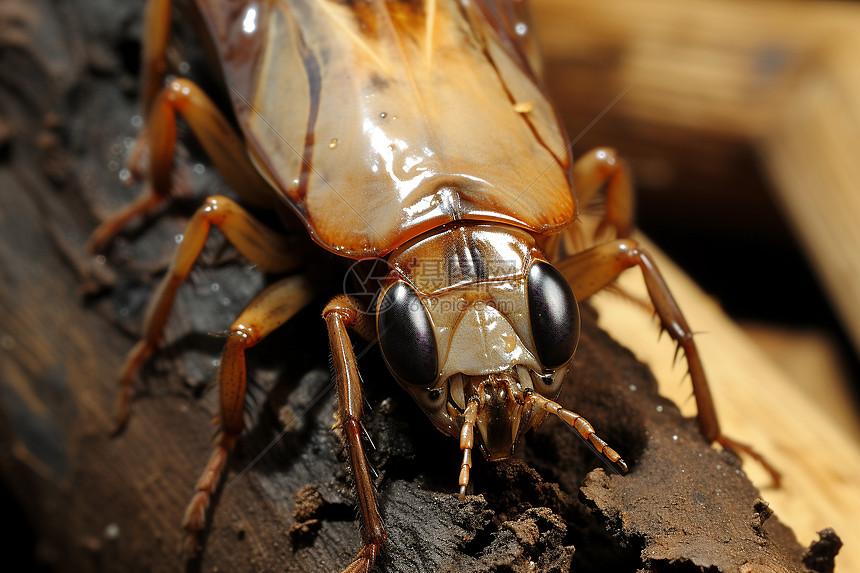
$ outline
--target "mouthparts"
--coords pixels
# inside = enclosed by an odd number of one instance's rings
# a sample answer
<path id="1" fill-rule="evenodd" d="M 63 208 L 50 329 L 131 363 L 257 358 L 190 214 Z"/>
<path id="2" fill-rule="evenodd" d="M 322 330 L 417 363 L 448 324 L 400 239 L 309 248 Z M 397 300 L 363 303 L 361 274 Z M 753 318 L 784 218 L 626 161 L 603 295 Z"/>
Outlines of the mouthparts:
<path id="1" fill-rule="evenodd" d="M 464 393 L 470 401 L 478 401 L 478 410 L 475 424 L 480 436 L 479 447 L 488 460 L 501 460 L 511 456 L 518 440 L 527 392 L 531 390 L 530 382 L 525 388 L 515 368 L 503 372 L 477 376 L 464 376 Z M 531 382 L 527 369 L 520 367 L 526 376 L 525 381 Z"/>

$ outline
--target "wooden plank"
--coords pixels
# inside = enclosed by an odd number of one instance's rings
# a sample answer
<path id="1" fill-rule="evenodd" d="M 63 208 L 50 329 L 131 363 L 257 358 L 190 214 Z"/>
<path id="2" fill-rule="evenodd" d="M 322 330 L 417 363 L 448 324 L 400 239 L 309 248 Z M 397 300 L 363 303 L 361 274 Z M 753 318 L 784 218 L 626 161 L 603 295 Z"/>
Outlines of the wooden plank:
<path id="1" fill-rule="evenodd" d="M 547 60 L 588 58 L 592 54 L 613 54 L 603 72 L 616 90 L 630 84 L 634 86 L 616 106 L 616 111 L 637 121 L 695 128 L 700 131 L 755 137 L 767 132 L 776 113 L 809 67 L 817 65 L 816 52 L 838 35 L 849 37 L 860 27 L 860 7 L 848 3 L 771 0 L 760 2 L 745 2 L 734 0 L 658 0 L 646 3 L 629 0 L 595 3 L 579 0 L 535 0 L 533 13 L 540 42 Z"/>
<path id="2" fill-rule="evenodd" d="M 827 412 L 844 433 L 860 445 L 860 423 L 851 390 L 852 381 L 844 360 L 832 335 L 821 328 L 801 328 L 745 321 L 740 325 L 745 332 L 793 384 L 803 391 L 806 399 L 815 402 L 820 410 Z"/>
<path id="3" fill-rule="evenodd" d="M 856 69 L 856 55 L 860 49 L 860 25 L 852 36 L 834 38 L 830 48 L 822 52 L 819 66 L 809 71 L 780 112 L 769 133 L 761 140 L 760 149 L 767 168 L 779 191 L 778 197 L 800 238 L 808 257 L 829 294 L 856 346 L 860 349 L 860 304 L 856 301 L 860 285 L 860 205 L 860 164 L 857 160 L 857 151 L 860 147 L 860 79 Z"/>

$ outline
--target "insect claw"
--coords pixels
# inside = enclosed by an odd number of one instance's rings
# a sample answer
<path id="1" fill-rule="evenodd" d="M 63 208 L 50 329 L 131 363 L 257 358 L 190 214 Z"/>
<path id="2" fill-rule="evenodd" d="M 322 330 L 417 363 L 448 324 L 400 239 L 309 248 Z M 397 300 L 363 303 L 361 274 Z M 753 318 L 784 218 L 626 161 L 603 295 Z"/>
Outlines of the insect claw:
<path id="1" fill-rule="evenodd" d="M 461 486 L 460 489 L 458 499 L 460 504 L 465 502 L 466 494 L 466 486 Z"/>
<path id="2" fill-rule="evenodd" d="M 781 487 L 782 478 L 782 474 L 760 454 L 748 445 L 731 439 L 720 434 L 714 441 L 722 446 L 722 447 L 732 451 L 736 454 L 743 453 L 747 454 L 761 464 L 764 469 L 770 474 L 772 481 L 772 487 L 777 488 Z"/>
<path id="3" fill-rule="evenodd" d="M 187 530 L 183 543 L 183 549 L 193 558 L 197 557 L 202 548 L 202 544 L 200 542 L 199 536 L 197 531 Z"/>

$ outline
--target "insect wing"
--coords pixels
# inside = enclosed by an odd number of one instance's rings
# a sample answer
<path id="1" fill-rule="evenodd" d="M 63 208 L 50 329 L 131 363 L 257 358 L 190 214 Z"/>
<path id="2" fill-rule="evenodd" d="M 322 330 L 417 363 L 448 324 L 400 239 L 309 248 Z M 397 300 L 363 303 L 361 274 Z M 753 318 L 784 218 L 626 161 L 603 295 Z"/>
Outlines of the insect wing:
<path id="1" fill-rule="evenodd" d="M 521 28 L 516 2 L 459 2 L 455 0 L 385 2 L 381 0 L 345 2 L 329 0 L 233 2 L 215 7 L 213 0 L 198 0 L 216 44 L 224 73 L 252 158 L 303 220 L 314 239 L 333 252 L 356 258 L 379 256 L 423 232 L 450 221 L 464 219 L 507 222 L 540 233 L 551 233 L 566 225 L 577 213 L 570 183 L 570 160 L 562 127 L 530 64 L 535 59 Z"/>

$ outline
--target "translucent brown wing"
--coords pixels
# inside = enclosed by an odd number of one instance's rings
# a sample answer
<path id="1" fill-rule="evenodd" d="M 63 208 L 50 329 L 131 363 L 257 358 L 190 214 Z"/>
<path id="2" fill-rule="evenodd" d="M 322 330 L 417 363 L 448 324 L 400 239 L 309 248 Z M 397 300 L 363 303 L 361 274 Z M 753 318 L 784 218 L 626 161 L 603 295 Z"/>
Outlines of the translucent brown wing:
<path id="1" fill-rule="evenodd" d="M 197 0 L 219 55 L 225 76 L 252 158 L 303 220 L 314 239 L 329 250 L 355 259 L 382 255 L 418 234 L 445 223 L 464 219 L 508 222 L 540 234 L 554 232 L 574 219 L 576 206 L 570 183 L 570 158 L 556 112 L 541 90 L 519 1 L 461 2 L 454 0 L 397 1 L 287 0 L 229 1 Z"/>

